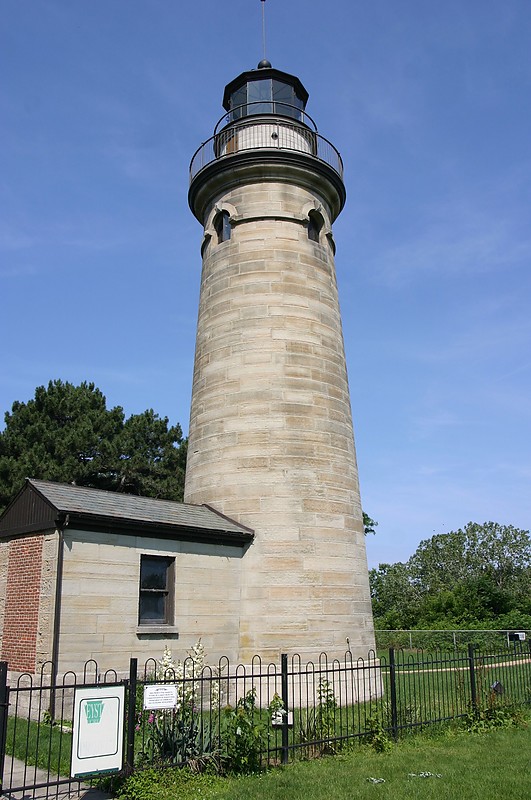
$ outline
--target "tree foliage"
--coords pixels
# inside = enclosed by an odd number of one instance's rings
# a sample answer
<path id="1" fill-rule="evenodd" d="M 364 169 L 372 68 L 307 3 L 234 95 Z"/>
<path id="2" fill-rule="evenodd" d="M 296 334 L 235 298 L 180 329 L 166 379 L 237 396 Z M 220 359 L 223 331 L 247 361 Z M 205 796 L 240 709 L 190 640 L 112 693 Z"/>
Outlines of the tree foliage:
<path id="1" fill-rule="evenodd" d="M 393 564 L 384 563 L 379 565 L 378 569 L 371 569 L 369 573 L 374 618 L 385 619 L 385 627 L 389 629 L 408 628 L 414 626 L 418 614 L 419 598 L 418 593 L 412 584 L 406 563 L 397 562 Z"/>
<path id="2" fill-rule="evenodd" d="M 105 395 L 92 383 L 83 382 L 78 386 L 57 380 L 36 389 L 34 398 L 25 403 L 17 401 L 5 415 L 5 428 L 0 434 L 0 512 L 21 487 L 26 477 L 31 477 L 173 500 L 182 500 L 186 457 L 186 444 L 179 425 L 168 427 L 168 418 L 161 418 L 152 409 L 125 419 L 123 409 L 118 406 L 107 410 Z"/>
<path id="3" fill-rule="evenodd" d="M 363 511 L 363 519 L 364 531 L 365 535 L 372 534 L 376 533 L 375 529 L 378 525 L 378 522 L 374 521 L 368 514 Z"/>
<path id="4" fill-rule="evenodd" d="M 492 522 L 481 525 L 470 522 L 462 529 L 444 534 L 439 534 L 421 542 L 407 563 L 383 564 L 370 571 L 371 591 L 375 618 L 379 627 L 385 628 L 475 627 L 498 627 L 495 621 L 503 619 L 506 628 L 511 614 L 515 620 L 531 614 L 531 541 L 529 532 Z"/>

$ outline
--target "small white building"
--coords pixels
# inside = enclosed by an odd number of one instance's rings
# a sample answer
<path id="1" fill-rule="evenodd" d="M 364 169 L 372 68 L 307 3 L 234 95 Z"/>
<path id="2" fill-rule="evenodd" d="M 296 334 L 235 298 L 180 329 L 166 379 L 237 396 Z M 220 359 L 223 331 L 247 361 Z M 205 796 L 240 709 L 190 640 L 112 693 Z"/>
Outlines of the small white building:
<path id="1" fill-rule="evenodd" d="M 253 538 L 253 531 L 208 507 L 127 495 L 71 485 L 29 479 L 0 518 L 0 634 L 1 660 L 7 661 L 11 671 L 36 673 L 46 661 L 53 661 L 61 674 L 68 670 L 81 672 L 86 661 L 94 658 L 101 670 L 127 671 L 131 655 L 140 661 L 160 657 L 166 646 L 182 656 L 201 638 L 211 663 L 224 654 L 234 661 L 238 652 L 240 589 L 242 559 Z"/>

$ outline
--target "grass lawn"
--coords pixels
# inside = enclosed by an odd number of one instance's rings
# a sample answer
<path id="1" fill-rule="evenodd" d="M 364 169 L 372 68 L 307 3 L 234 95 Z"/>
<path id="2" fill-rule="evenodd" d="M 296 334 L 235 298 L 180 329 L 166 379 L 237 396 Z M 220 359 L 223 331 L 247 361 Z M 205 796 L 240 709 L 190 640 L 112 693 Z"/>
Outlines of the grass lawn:
<path id="1" fill-rule="evenodd" d="M 471 734 L 449 730 L 432 737 L 420 736 L 405 738 L 388 753 L 379 754 L 367 747 L 357 747 L 346 754 L 297 764 L 258 775 L 238 778 L 221 778 L 206 775 L 196 776 L 172 770 L 161 774 L 148 773 L 138 777 L 143 783 L 143 791 L 129 796 L 154 800 L 217 800 L 264 800 L 321 800 L 326 797 L 335 800 L 364 800 L 368 798 L 392 798 L 396 800 L 454 800 L 459 797 L 468 800 L 527 800 L 531 795 L 531 726 L 499 729 L 481 734 Z M 410 773 L 439 773 L 441 777 L 411 777 Z M 384 778 L 384 783 L 370 783 L 367 778 Z"/>
<path id="2" fill-rule="evenodd" d="M 6 748 L 7 753 L 30 765 L 35 765 L 53 774 L 60 774 L 67 777 L 70 773 L 70 757 L 72 742 L 71 733 L 63 731 L 58 727 L 43 724 L 39 725 L 33 721 L 8 717 Z"/>

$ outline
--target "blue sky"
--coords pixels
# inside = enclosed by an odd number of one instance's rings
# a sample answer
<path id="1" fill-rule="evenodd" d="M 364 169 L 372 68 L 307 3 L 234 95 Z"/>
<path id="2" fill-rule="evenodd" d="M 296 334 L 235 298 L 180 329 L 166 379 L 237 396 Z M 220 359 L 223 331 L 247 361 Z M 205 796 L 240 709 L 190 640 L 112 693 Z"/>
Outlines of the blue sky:
<path id="1" fill-rule="evenodd" d="M 531 512 L 531 102 L 531 3 L 527 0 L 375 0 L 369 3 L 356 0 L 267 0 L 267 56 L 276 67 L 299 76 L 311 95 L 307 110 L 342 154 L 346 166 L 347 204 L 335 226 L 336 258 L 364 509 L 379 522 L 378 533 L 367 541 L 370 565 L 407 559 L 423 538 L 488 519 L 529 529 Z M 187 208 L 188 164 L 221 115 L 224 84 L 262 58 L 261 7 L 259 0 L 205 0 L 199 4 L 163 0 L 4 0 L 0 21 L 1 123 L 0 232 L 1 353 L 0 412 L 33 396 L 35 387 L 53 379 L 96 382 L 110 405 L 122 405 L 127 415 L 151 408 L 187 430 L 200 273 L 200 227 Z"/>

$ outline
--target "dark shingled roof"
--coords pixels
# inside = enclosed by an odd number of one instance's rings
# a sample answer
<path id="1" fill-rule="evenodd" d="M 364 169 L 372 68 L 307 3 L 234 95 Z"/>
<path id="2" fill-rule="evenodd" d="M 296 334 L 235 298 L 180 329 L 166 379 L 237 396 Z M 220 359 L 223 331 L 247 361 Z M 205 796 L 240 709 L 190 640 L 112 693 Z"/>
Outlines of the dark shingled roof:
<path id="1" fill-rule="evenodd" d="M 146 535 L 159 535 L 190 539 L 242 544 L 252 541 L 254 533 L 250 529 L 230 519 L 206 505 L 196 505 L 136 496 L 84 487 L 39 480 L 27 479 L 25 486 L 0 517 L 0 537 L 42 529 L 45 524 L 55 523 L 62 525 L 68 520 L 68 525 L 95 528 L 107 527 L 136 535 L 141 531 Z"/>

